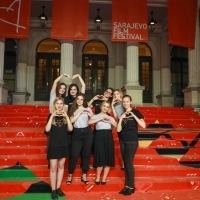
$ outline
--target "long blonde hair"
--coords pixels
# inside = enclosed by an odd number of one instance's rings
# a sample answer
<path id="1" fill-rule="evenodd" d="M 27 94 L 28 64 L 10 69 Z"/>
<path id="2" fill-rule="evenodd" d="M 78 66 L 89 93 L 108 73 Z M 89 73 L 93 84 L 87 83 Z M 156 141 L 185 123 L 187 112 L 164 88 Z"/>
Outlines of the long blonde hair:
<path id="1" fill-rule="evenodd" d="M 53 102 L 53 110 L 52 108 L 53 112 L 52 112 L 53 114 L 56 110 L 56 106 L 55 105 L 57 101 L 61 100 L 63 103 L 63 108 L 64 106 L 64 99 L 61 97 L 56 97 Z M 55 126 L 57 125 L 55 120 L 55 116 L 54 116 L 52 121 L 52 125 L 56 125 Z M 65 116 L 63 116 L 63 123 L 66 124 L 67 124 L 67 120 Z"/>

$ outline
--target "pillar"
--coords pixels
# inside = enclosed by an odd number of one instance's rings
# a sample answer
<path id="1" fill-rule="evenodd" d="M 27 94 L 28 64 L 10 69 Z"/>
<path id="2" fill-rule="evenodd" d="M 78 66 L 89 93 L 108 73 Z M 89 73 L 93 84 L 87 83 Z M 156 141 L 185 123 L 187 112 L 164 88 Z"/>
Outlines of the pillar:
<path id="1" fill-rule="evenodd" d="M 60 74 L 64 74 L 65 73 L 70 75 L 70 78 L 73 74 L 73 41 L 71 40 L 62 40 L 61 45 L 61 63 Z M 70 85 L 72 82 L 72 80 L 68 78 L 65 78 L 65 77 L 61 79 L 61 82 L 63 82 L 67 85 Z"/>
<path id="2" fill-rule="evenodd" d="M 5 43 L 5 39 L 0 39 L 0 104 L 7 104 L 8 93 L 8 89 L 9 89 L 5 84 L 3 79 L 4 71 L 4 59 Z"/>
<path id="3" fill-rule="evenodd" d="M 123 86 L 123 73 L 124 69 L 123 62 L 123 48 L 122 43 L 116 43 L 115 54 L 115 64 L 116 62 L 115 68 L 115 72 L 114 76 L 115 82 L 115 87 L 113 88 L 117 89 L 121 89 Z"/>
<path id="4" fill-rule="evenodd" d="M 174 105 L 174 95 L 171 95 L 171 80 L 170 63 L 170 53 L 169 48 L 168 39 L 167 35 L 163 35 L 161 38 L 161 91 L 160 95 L 157 96 L 157 103 L 163 107 L 173 107 Z"/>
<path id="5" fill-rule="evenodd" d="M 27 101 L 30 94 L 27 91 L 27 69 L 28 47 L 28 39 L 20 39 L 19 43 L 18 52 L 18 62 L 16 70 L 16 91 L 11 93 L 13 98 L 12 101 L 13 104 L 26 104 Z"/>
<path id="6" fill-rule="evenodd" d="M 200 107 L 200 72 L 199 61 L 200 61 L 199 57 L 200 53 L 199 48 L 200 50 L 199 35 L 199 16 L 197 12 L 196 28 L 195 47 L 194 49 L 189 49 L 188 52 L 189 78 L 189 83 L 187 88 L 182 90 L 184 94 L 184 107 Z M 198 10 L 197 11 L 198 13 Z"/>
<path id="7" fill-rule="evenodd" d="M 140 86 L 139 83 L 139 72 L 138 65 L 139 67 L 138 60 L 138 43 L 129 43 L 128 41 L 127 46 L 127 78 L 125 87 L 126 94 L 132 96 L 133 101 L 133 105 L 143 105 L 143 91 L 145 87 L 146 86 Z"/>

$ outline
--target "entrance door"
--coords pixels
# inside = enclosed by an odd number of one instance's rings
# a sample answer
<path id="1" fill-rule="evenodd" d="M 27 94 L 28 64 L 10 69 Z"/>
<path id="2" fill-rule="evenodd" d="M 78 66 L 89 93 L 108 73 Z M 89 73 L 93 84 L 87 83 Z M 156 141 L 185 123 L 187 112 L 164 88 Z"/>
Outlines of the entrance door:
<path id="1" fill-rule="evenodd" d="M 139 59 L 139 81 L 141 86 L 145 86 L 145 88 L 143 92 L 143 103 L 152 103 L 152 58 L 149 56 L 140 56 Z"/>
<path id="2" fill-rule="evenodd" d="M 106 55 L 98 55 L 84 54 L 82 57 L 82 76 L 85 81 L 86 87 L 86 97 L 89 101 L 94 95 L 98 94 L 102 94 L 104 90 L 108 87 L 108 56 Z"/>
<path id="3" fill-rule="evenodd" d="M 35 78 L 36 76 L 35 85 L 35 101 L 49 101 L 50 95 L 50 91 L 53 84 L 53 81 L 59 76 L 60 72 L 60 53 L 37 53 L 36 60 L 36 71 Z"/>

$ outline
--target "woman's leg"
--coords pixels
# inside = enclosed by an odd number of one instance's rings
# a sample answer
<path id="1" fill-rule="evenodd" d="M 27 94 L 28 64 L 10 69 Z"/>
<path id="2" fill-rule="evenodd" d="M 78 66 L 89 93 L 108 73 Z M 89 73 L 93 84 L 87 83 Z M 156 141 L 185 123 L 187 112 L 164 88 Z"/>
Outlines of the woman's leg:
<path id="1" fill-rule="evenodd" d="M 56 190 L 57 189 L 56 186 L 57 175 L 58 161 L 57 159 L 50 159 L 50 182 L 52 190 Z"/>
<path id="2" fill-rule="evenodd" d="M 57 188 L 56 189 L 60 188 L 62 181 L 64 172 L 64 168 L 65 160 L 67 159 L 63 158 L 58 160 L 58 164 L 57 179 Z"/>
<path id="3" fill-rule="evenodd" d="M 125 161 L 126 155 L 126 143 L 122 141 L 120 141 L 120 147 L 122 159 L 124 164 L 124 168 L 125 180 L 125 188 L 127 186 L 128 188 L 128 176 L 127 169 Z"/>
<path id="4" fill-rule="evenodd" d="M 103 166 L 99 167 L 97 167 L 97 169 L 96 173 L 97 171 L 96 176 L 96 182 L 99 182 L 100 180 L 100 176 L 103 169 Z"/>
<path id="5" fill-rule="evenodd" d="M 104 169 L 103 177 L 102 178 L 102 182 L 106 182 L 107 176 L 109 172 L 110 168 L 109 166 L 105 166 Z"/>
<path id="6" fill-rule="evenodd" d="M 134 188 L 134 179 L 135 173 L 133 165 L 133 160 L 138 146 L 138 142 L 136 141 L 129 141 L 131 142 L 126 142 L 125 155 L 124 161 L 126 174 L 126 180 L 127 178 L 126 184 L 127 184 L 129 188 Z"/>
<path id="7" fill-rule="evenodd" d="M 78 158 L 79 158 L 82 146 L 82 140 L 80 139 L 74 139 L 76 140 L 72 140 L 71 153 L 69 161 L 68 170 L 68 174 L 73 174 L 73 173 L 75 169 Z"/>
<path id="8" fill-rule="evenodd" d="M 91 153 L 91 151 L 93 140 L 93 134 L 91 129 L 90 128 L 86 128 L 87 133 L 86 131 L 85 136 L 83 139 L 82 144 L 81 157 L 82 163 L 81 161 L 82 165 L 82 172 L 83 174 L 87 174 L 87 173 L 89 169 L 89 165 Z"/>

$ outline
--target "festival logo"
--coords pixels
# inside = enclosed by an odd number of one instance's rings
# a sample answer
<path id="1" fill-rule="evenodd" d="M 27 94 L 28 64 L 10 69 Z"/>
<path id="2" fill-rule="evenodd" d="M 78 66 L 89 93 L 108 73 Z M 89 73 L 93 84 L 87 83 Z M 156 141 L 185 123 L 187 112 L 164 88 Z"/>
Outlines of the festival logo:
<path id="1" fill-rule="evenodd" d="M 0 25 L 1 29 L 0 36 L 2 38 L 27 38 L 29 34 L 30 14 L 30 7 L 31 1 L 29 0 L 1 0 L 0 3 Z"/>

